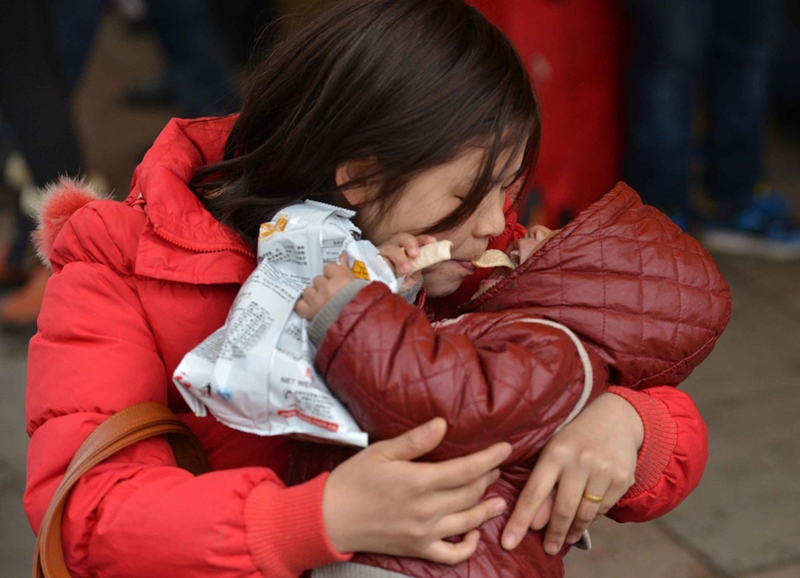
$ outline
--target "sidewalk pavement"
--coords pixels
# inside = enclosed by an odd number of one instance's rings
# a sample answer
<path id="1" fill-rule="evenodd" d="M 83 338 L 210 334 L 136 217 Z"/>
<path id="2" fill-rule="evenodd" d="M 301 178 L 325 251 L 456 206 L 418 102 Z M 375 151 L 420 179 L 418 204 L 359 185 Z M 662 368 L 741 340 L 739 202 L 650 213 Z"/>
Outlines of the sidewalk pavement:
<path id="1" fill-rule="evenodd" d="M 718 257 L 718 262 L 733 290 L 734 306 L 730 325 L 712 354 L 682 387 L 692 394 L 707 422 L 710 434 L 710 458 L 703 482 L 684 504 L 660 520 L 642 524 L 620 525 L 604 518 L 592 526 L 593 550 L 588 553 L 573 551 L 567 558 L 567 578 L 800 578 L 800 337 L 800 264 L 777 264 L 742 258 Z M 117 22 L 107 19 L 101 28 L 94 56 L 78 95 L 76 108 L 90 166 L 103 172 L 115 190 L 125 192 L 136 158 L 170 115 L 170 110 L 139 112 L 122 109 L 114 104 L 121 87 L 159 62 L 153 48 L 144 39 L 125 39 Z M 29 575 L 33 538 L 21 506 L 25 477 L 24 381 L 28 332 L 0 331 L 0 538 L 0 577 L 19 578 Z M 800 205 L 800 148 L 772 138 L 767 159 L 777 187 L 791 195 Z M 0 231 L 7 231 L 7 223 L 0 214 Z"/>

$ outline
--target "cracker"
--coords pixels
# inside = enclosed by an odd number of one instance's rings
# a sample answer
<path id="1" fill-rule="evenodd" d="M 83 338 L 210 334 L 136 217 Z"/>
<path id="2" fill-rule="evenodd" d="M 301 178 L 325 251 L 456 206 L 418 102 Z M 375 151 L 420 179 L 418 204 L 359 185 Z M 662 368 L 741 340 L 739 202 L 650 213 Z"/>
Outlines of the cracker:
<path id="1" fill-rule="evenodd" d="M 479 268 L 484 268 L 505 267 L 513 269 L 515 268 L 513 261 L 502 251 L 494 249 L 490 249 L 483 253 L 478 260 L 472 261 L 473 265 Z"/>
<path id="2" fill-rule="evenodd" d="M 405 275 L 410 275 L 433 265 L 437 263 L 451 259 L 451 248 L 453 244 L 450 240 L 443 240 L 421 246 L 419 255 L 411 261 L 411 270 Z"/>

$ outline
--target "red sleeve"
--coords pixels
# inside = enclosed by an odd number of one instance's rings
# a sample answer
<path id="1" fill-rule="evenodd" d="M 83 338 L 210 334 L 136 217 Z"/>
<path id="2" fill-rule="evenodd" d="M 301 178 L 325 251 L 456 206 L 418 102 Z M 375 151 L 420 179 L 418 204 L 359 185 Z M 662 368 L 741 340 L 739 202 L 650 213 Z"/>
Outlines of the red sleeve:
<path id="1" fill-rule="evenodd" d="M 196 477 L 176 467 L 168 442 L 156 437 L 123 450 L 87 473 L 73 490 L 64 515 L 63 538 L 66 559 L 73 576 L 144 576 L 219 577 L 298 576 L 308 568 L 346 559 L 332 548 L 326 536 L 321 512 L 324 475 L 294 488 L 286 488 L 274 472 L 261 466 L 217 471 Z M 90 432 L 110 414 L 139 401 L 167 401 L 168 377 L 134 287 L 124 270 L 127 262 L 103 227 L 96 212 L 88 209 L 75 215 L 66 228 L 85 221 L 94 236 L 82 235 L 53 259 L 55 273 L 48 285 L 37 334 L 30 344 L 26 411 L 29 436 L 25 507 L 32 526 L 37 532 L 45 510 L 74 452 Z"/>
<path id="2" fill-rule="evenodd" d="M 708 454 L 707 428 L 695 404 L 687 393 L 669 386 L 659 386 L 637 391 L 617 386 L 609 388 L 609 392 L 619 395 L 632 404 L 642 419 L 644 426 L 644 441 L 638 457 L 635 483 L 611 511 L 607 515 L 619 522 L 642 522 L 659 517 L 676 507 L 697 487 L 703 474 Z"/>
<path id="3" fill-rule="evenodd" d="M 435 329 L 421 311 L 409 305 L 380 283 L 371 283 L 344 308 L 337 321 L 330 327 L 316 355 L 316 364 L 328 382 L 372 439 L 389 439 L 438 415 L 447 418 L 450 426 L 444 442 L 429 457 L 437 460 L 470 453 L 497 441 L 509 441 L 514 448 L 511 461 L 534 457 L 570 413 L 578 410 L 604 388 L 606 378 L 605 367 L 593 353 L 587 351 L 563 326 L 526 318 L 522 312 L 469 314 Z"/>

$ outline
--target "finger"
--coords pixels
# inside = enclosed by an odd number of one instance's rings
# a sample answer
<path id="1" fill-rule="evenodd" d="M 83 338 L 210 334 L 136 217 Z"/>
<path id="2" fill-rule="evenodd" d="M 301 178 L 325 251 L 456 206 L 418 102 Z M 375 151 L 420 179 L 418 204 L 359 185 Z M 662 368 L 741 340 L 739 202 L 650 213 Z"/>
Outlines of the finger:
<path id="1" fill-rule="evenodd" d="M 295 310 L 300 317 L 309 320 L 309 316 L 308 316 L 310 308 L 308 303 L 302 298 L 295 304 Z"/>
<path id="2" fill-rule="evenodd" d="M 433 464 L 424 464 L 431 473 L 431 489 L 438 489 L 442 490 L 459 488 L 469 484 L 495 469 L 511 454 L 511 445 L 505 442 L 501 442 L 469 455 Z"/>
<path id="3" fill-rule="evenodd" d="M 511 550 L 517 546 L 531 526 L 537 513 L 553 490 L 562 472 L 561 466 L 556 463 L 546 463 L 539 461 L 524 488 L 504 529 L 501 542 L 504 548 Z"/>
<path id="4" fill-rule="evenodd" d="M 341 264 L 334 262 L 329 262 L 324 264 L 323 269 L 323 274 L 322 279 L 329 279 L 337 276 L 342 274 L 343 270 L 348 271 L 350 270 L 347 267 Z M 319 278 L 321 277 L 319 275 L 315 280 Z"/>
<path id="5" fill-rule="evenodd" d="M 416 239 L 419 246 L 422 246 L 433 243 L 439 241 L 436 237 L 432 235 L 417 235 Z"/>
<path id="6" fill-rule="evenodd" d="M 537 530 L 545 527 L 551 517 L 556 493 L 554 488 L 547 497 L 542 505 L 538 510 L 534 516 L 533 521 L 530 526 L 533 529 Z"/>
<path id="7" fill-rule="evenodd" d="M 405 254 L 412 259 L 419 255 L 419 247 L 420 245 L 416 237 L 408 233 L 401 233 L 395 236 L 395 239 Z"/>
<path id="8" fill-rule="evenodd" d="M 451 512 L 458 512 L 469 509 L 477 504 L 481 499 L 490 485 L 497 481 L 500 475 L 499 469 L 495 469 L 482 476 L 466 485 L 457 488 L 445 490 L 436 496 L 440 500 L 442 511 Z"/>
<path id="9" fill-rule="evenodd" d="M 344 252 L 342 252 L 339 257 L 338 262 L 341 266 L 349 269 L 349 262 L 348 255 Z"/>
<path id="10" fill-rule="evenodd" d="M 467 533 L 460 542 L 453 543 L 448 541 L 440 540 L 431 545 L 429 549 L 426 553 L 426 558 L 434 562 L 451 565 L 455 565 L 468 559 L 476 552 L 480 537 L 480 532 L 476 529 Z"/>
<path id="11" fill-rule="evenodd" d="M 468 509 L 443 517 L 436 525 L 435 534 L 443 536 L 454 536 L 464 534 L 480 526 L 485 522 L 490 519 L 500 515 L 505 511 L 507 506 L 505 500 L 499 497 L 495 497 L 479 503 Z"/>
<path id="12" fill-rule="evenodd" d="M 383 246 L 381 250 L 381 255 L 390 262 L 398 273 L 404 273 L 411 269 L 410 259 L 402 247 L 394 245 L 390 245 L 388 246 Z"/>
<path id="13" fill-rule="evenodd" d="M 587 485 L 583 495 L 574 520 L 568 532 L 566 539 L 567 543 L 573 544 L 578 541 L 583 533 L 596 518 L 605 501 L 605 497 L 611 481 L 607 478 L 598 480 L 592 478 Z M 595 498 L 599 498 L 602 500 L 598 503 Z"/>
<path id="14" fill-rule="evenodd" d="M 442 417 L 437 417 L 397 437 L 370 445 L 365 451 L 379 452 L 386 460 L 402 460 L 406 461 L 415 459 L 425 455 L 437 447 L 443 439 L 447 429 L 447 422 Z"/>
<path id="15" fill-rule="evenodd" d="M 580 505 L 583 499 L 583 493 L 587 483 L 588 473 L 576 472 L 568 477 L 564 476 L 559 482 L 552 514 L 547 529 L 544 542 L 545 551 L 549 554 L 554 555 L 560 551 Z"/>

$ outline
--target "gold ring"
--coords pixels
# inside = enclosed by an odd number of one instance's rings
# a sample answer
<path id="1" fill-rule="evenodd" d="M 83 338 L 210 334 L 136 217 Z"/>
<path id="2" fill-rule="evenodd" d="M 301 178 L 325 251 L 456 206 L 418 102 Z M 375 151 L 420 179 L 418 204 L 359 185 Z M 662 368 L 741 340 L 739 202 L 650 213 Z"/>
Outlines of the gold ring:
<path id="1" fill-rule="evenodd" d="M 597 496 L 586 493 L 583 493 L 583 498 L 593 503 L 597 503 L 598 504 L 603 502 L 604 498 L 603 496 Z"/>

